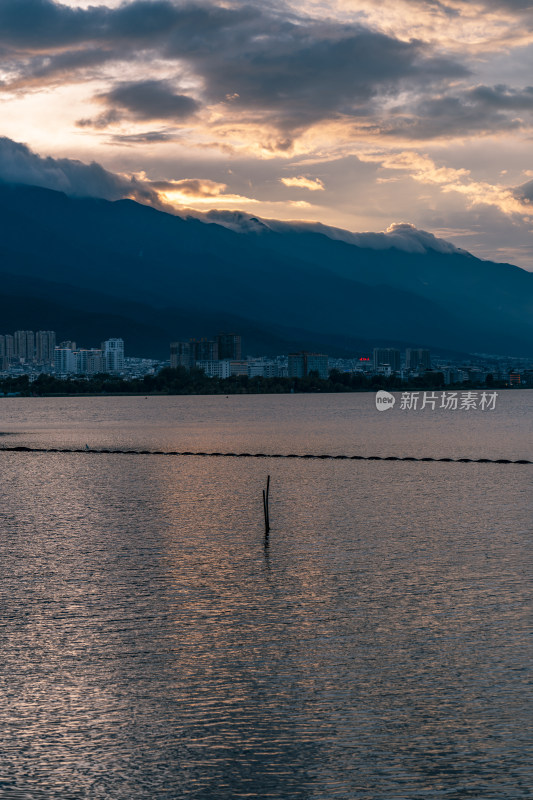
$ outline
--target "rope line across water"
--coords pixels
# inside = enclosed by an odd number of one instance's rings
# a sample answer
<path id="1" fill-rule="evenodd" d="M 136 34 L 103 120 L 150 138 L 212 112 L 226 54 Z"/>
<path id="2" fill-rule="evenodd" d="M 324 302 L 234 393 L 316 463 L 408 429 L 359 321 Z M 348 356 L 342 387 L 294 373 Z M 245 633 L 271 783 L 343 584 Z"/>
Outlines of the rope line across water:
<path id="1" fill-rule="evenodd" d="M 142 455 L 183 456 L 240 458 L 273 458 L 308 459 L 391 461 L 437 462 L 512 464 L 533 464 L 533 462 L 525 459 L 513 460 L 509 459 L 471 458 L 447 458 L 400 456 L 377 456 L 314 454 L 293 454 L 245 453 L 181 451 L 143 450 L 109 449 L 65 448 L 43 448 L 22 446 L 0 447 L 0 451 L 9 452 L 58 453 L 82 453 L 95 455 L 114 454 Z"/>

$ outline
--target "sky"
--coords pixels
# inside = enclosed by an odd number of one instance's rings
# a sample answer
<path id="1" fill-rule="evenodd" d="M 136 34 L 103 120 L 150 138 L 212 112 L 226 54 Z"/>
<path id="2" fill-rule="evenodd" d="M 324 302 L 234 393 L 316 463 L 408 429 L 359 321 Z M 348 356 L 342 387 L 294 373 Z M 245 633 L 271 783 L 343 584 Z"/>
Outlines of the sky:
<path id="1" fill-rule="evenodd" d="M 192 2 L 173 0 L 69 0 L 0 0 L 0 179 L 34 183 L 80 195 L 135 198 L 173 211 L 223 209 L 276 219 L 317 221 L 352 231 L 380 231 L 409 222 L 483 258 L 514 263 L 533 271 L 533 4 L 525 0 L 330 0 Z"/>

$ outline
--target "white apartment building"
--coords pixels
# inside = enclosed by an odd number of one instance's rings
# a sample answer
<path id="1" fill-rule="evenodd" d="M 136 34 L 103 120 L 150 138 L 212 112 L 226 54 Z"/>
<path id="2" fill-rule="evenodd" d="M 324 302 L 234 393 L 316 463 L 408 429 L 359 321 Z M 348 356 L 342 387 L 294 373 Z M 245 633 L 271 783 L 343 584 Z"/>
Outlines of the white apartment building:
<path id="1" fill-rule="evenodd" d="M 54 351 L 54 369 L 56 376 L 75 374 L 77 371 L 77 361 L 75 352 L 70 348 L 66 348 L 56 347 Z"/>
<path id="2" fill-rule="evenodd" d="M 112 338 L 102 343 L 102 367 L 105 372 L 114 373 L 120 373 L 124 371 L 124 341 L 120 338 Z"/>
<path id="3" fill-rule="evenodd" d="M 248 362 L 248 375 L 250 378 L 257 377 L 273 378 L 279 376 L 279 371 L 277 362 L 271 360 L 261 359 L 250 359 Z"/>
<path id="4" fill-rule="evenodd" d="M 227 359 L 225 360 L 200 360 L 196 361 L 196 367 L 202 370 L 208 377 L 227 378 L 231 376 L 231 361 Z"/>

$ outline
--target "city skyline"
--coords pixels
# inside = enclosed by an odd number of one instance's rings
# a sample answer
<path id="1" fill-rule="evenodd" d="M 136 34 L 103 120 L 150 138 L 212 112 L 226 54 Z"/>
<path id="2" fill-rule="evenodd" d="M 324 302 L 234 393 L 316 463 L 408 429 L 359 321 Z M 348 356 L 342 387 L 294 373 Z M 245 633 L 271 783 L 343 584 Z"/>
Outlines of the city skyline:
<path id="1" fill-rule="evenodd" d="M 124 339 L 115 337 L 102 341 L 100 347 L 78 347 L 76 341 L 70 340 L 57 341 L 56 331 L 37 331 L 20 329 L 11 334 L 0 334 L 0 371 L 9 371 L 14 367 L 28 366 L 44 372 L 52 368 L 58 374 L 96 374 L 101 372 L 120 373 L 124 368 Z"/>
<path id="2" fill-rule="evenodd" d="M 117 337 L 104 340 L 99 347 L 79 347 L 75 340 L 64 340 L 58 343 L 56 331 L 37 331 L 20 329 L 11 334 L 0 334 L 0 372 L 3 379 L 26 377 L 31 383 L 43 375 L 53 375 L 57 378 L 71 378 L 83 376 L 89 381 L 97 376 L 106 374 L 126 380 L 144 375 L 156 375 L 168 365 L 174 369 L 199 370 L 209 378 L 235 378 L 300 379 L 315 376 L 327 381 L 329 374 L 340 373 L 369 377 L 376 376 L 407 381 L 413 378 L 441 374 L 444 385 L 473 381 L 479 382 L 491 375 L 511 386 L 531 385 L 532 360 L 518 357 L 475 356 L 471 359 L 447 359 L 441 355 L 432 355 L 429 348 L 373 346 L 370 355 L 353 354 L 347 357 L 337 357 L 308 350 L 294 351 L 272 357 L 264 354 L 242 356 L 242 337 L 239 333 L 220 332 L 213 337 L 191 338 L 187 341 L 174 341 L 169 344 L 169 360 L 142 358 L 135 356 L 125 357 L 123 338 Z"/>
<path id="3" fill-rule="evenodd" d="M 267 7 L 253 2 L 185 4 L 165 0 L 89 1 L 4 0 L 0 8 L 2 135 L 0 146 L 0 178 L 113 199 L 130 197 L 178 212 L 237 209 L 261 217 L 318 221 L 356 231 L 393 229 L 402 222 L 430 231 L 482 257 L 533 268 L 532 206 L 533 174 L 530 158 L 533 100 L 529 67 L 533 47 L 532 8 L 519 2 L 386 0 L 378 6 L 368 0 L 338 0 L 333 4 L 296 0 Z"/>

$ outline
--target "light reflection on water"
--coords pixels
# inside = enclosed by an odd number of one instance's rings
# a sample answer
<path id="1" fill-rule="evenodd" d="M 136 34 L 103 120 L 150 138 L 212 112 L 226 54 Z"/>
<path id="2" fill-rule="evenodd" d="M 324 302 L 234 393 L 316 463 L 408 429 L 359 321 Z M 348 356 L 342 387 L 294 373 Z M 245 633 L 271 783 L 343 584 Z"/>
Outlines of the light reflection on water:
<path id="1" fill-rule="evenodd" d="M 276 453 L 299 452 L 389 456 L 494 458 L 531 459 L 533 390 L 500 391 L 494 411 L 447 411 L 440 408 L 401 412 L 399 400 L 391 411 L 376 412 L 374 393 L 294 395 L 167 396 L 153 397 L 0 398 L 0 432 L 17 435 L 2 437 L 0 444 L 21 444 L 37 446 L 74 446 L 144 448 L 182 450 L 236 451 Z"/>
<path id="2" fill-rule="evenodd" d="M 511 465 L 269 461 L 158 457 L 6 453 L 2 456 L 0 653 L 2 658 L 0 708 L 2 754 L 0 797 L 83 798 L 221 800 L 247 797 L 306 800 L 349 799 L 527 798 L 532 784 L 528 731 L 530 719 L 529 535 L 531 531 L 530 467 Z M 272 475 L 272 530 L 268 549 L 263 544 L 261 494 L 267 471 Z M 278 414 L 278 436 L 292 451 L 306 448 L 284 425 Z M 87 430 L 64 423 L 61 435 L 83 441 Z M 129 435 L 146 439 L 154 432 L 139 419 Z M 342 448 L 344 431 L 340 426 L 329 445 Z M 127 419 L 104 435 L 116 437 Z M 241 449 L 252 450 L 241 430 Z M 217 422 L 212 436 L 222 436 Z"/>

